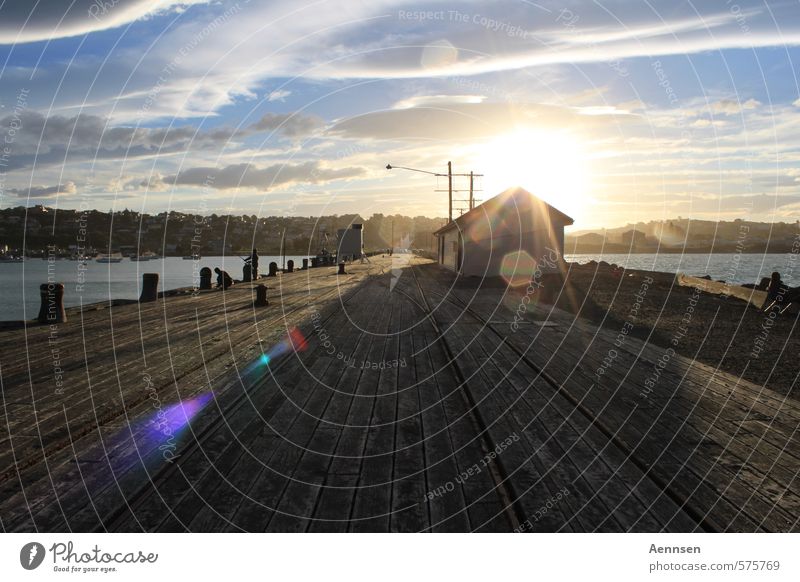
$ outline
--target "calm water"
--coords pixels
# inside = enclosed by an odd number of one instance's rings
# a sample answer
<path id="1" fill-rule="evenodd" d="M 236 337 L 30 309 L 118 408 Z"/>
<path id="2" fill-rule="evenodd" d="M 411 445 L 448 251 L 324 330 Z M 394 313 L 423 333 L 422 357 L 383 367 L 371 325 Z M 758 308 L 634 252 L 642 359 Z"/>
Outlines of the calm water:
<path id="1" fill-rule="evenodd" d="M 585 263 L 594 260 L 617 264 L 627 268 L 675 273 L 679 272 L 695 276 L 709 276 L 713 279 L 739 284 L 758 282 L 761 277 L 770 276 L 773 271 L 780 271 L 783 281 L 792 286 L 800 286 L 800 257 L 790 254 L 667 254 L 585 254 L 565 255 L 566 261 Z"/>
<path id="2" fill-rule="evenodd" d="M 220 266 L 236 278 L 241 278 L 243 261 L 236 256 L 221 257 L 205 257 L 196 264 L 192 261 L 174 257 L 144 262 L 132 262 L 127 259 L 115 264 L 101 264 L 90 260 L 83 271 L 79 271 L 80 262 L 59 260 L 52 263 L 39 259 L 29 259 L 22 263 L 0 263 L 0 320 L 35 319 L 39 308 L 39 285 L 48 281 L 48 265 L 52 265 L 54 280 L 65 284 L 65 306 L 72 306 L 116 299 L 138 299 L 141 289 L 142 274 L 146 272 L 159 272 L 160 291 L 196 285 L 199 268 Z M 800 260 L 791 261 L 792 255 L 784 254 L 633 254 L 607 254 L 565 255 L 568 261 L 583 263 L 593 260 L 603 260 L 630 268 L 666 272 L 680 272 L 697 276 L 709 275 L 713 278 L 740 284 L 755 282 L 775 270 L 780 271 L 785 282 L 793 286 L 800 286 Z M 260 260 L 260 271 L 265 272 L 271 260 L 281 264 L 280 257 L 262 256 Z M 299 268 L 303 257 L 287 255 Z M 81 290 L 78 278 L 82 275 L 84 279 Z"/>
<path id="3" fill-rule="evenodd" d="M 52 272 L 54 281 L 65 284 L 65 303 L 67 307 L 116 299 L 138 299 L 140 292 L 143 273 L 159 273 L 159 290 L 166 290 L 197 285 L 200 267 L 221 267 L 235 279 L 241 279 L 243 262 L 238 256 L 204 257 L 197 263 L 177 257 L 173 257 L 143 262 L 133 262 L 126 258 L 120 263 L 100 264 L 91 259 L 84 268 L 78 261 L 58 260 L 51 263 L 41 259 L 29 259 L 21 263 L 0 263 L 0 320 L 12 320 L 31 319 L 37 316 L 40 302 L 39 285 L 48 282 L 48 266 Z M 261 256 L 259 262 L 259 269 L 263 274 L 267 271 L 269 262 L 274 261 L 281 267 L 282 261 L 281 257 Z M 292 259 L 299 269 L 304 257 L 287 255 L 286 260 Z M 216 284 L 216 273 L 212 277 L 212 284 Z"/>

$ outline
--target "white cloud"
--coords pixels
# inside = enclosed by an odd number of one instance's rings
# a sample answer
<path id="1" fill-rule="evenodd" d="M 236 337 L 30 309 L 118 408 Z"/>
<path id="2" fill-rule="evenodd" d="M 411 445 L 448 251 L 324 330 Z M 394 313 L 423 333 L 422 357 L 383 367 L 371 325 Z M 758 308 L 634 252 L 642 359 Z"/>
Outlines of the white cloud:
<path id="1" fill-rule="evenodd" d="M 270 92 L 267 96 L 267 100 L 270 102 L 280 101 L 281 102 L 285 101 L 286 97 L 290 96 L 292 93 L 290 90 L 277 90 Z"/>
<path id="2" fill-rule="evenodd" d="M 209 187 L 220 190 L 243 188 L 248 189 L 263 190 L 294 183 L 309 183 L 316 184 L 358 177 L 365 175 L 365 169 L 358 167 L 329 168 L 313 161 L 296 164 L 277 164 L 261 168 L 249 163 L 234 164 L 222 168 L 204 167 L 196 167 L 183 170 L 174 175 L 164 177 L 163 182 L 167 184 Z"/>
<path id="3" fill-rule="evenodd" d="M 476 103 L 480 103 L 486 100 L 486 97 L 481 95 L 417 95 L 397 102 L 394 106 L 395 109 L 404 109 L 416 107 L 445 107 L 452 104 Z"/>
<path id="4" fill-rule="evenodd" d="M 248 128 L 249 130 L 270 131 L 280 133 L 290 138 L 305 137 L 310 136 L 324 126 L 324 121 L 319 117 L 294 113 L 284 113 L 280 114 L 268 113 L 263 116 L 255 123 Z"/>
<path id="5" fill-rule="evenodd" d="M 66 194 L 71 195 L 77 193 L 77 188 L 74 182 L 69 181 L 65 183 L 53 186 L 33 186 L 26 188 L 18 188 L 8 189 L 8 192 L 22 198 L 39 199 L 43 199 L 54 198 L 61 194 Z"/>
<path id="6" fill-rule="evenodd" d="M 20 127 L 14 133 L 13 155 L 5 163 L 6 172 L 32 167 L 42 167 L 61 165 L 89 160 L 134 159 L 168 156 L 178 153 L 218 151 L 238 148 L 242 140 L 258 132 L 270 132 L 272 137 L 294 139 L 307 137 L 324 127 L 324 121 L 318 117 L 293 113 L 279 114 L 265 114 L 257 122 L 239 129 L 224 126 L 211 129 L 204 129 L 188 125 L 147 128 L 133 125 L 113 125 L 109 119 L 94 115 L 82 114 L 70 117 L 59 115 L 47 117 L 39 112 L 27 110 L 0 118 L 0 127 Z"/>
<path id="7" fill-rule="evenodd" d="M 745 110 L 751 110 L 756 109 L 762 105 L 759 101 L 751 98 L 743 102 L 738 100 L 726 99 L 711 103 L 709 107 L 712 112 L 724 115 L 735 115 L 740 113 Z"/>
<path id="8" fill-rule="evenodd" d="M 581 109 L 534 103 L 514 103 L 481 102 L 477 103 L 454 103 L 439 108 L 423 107 L 413 107 L 372 112 L 337 121 L 327 131 L 327 135 L 334 137 L 400 140 L 444 140 L 448 141 L 489 138 L 521 127 L 542 128 L 562 128 L 569 127 L 589 131 L 598 126 L 607 126 L 612 116 L 615 124 L 630 116 L 612 107 L 590 110 L 586 115 Z"/>
<path id="9" fill-rule="evenodd" d="M 46 41 L 115 28 L 154 15 L 174 10 L 180 10 L 191 4 L 204 3 L 208 0 L 72 0 L 68 2 L 57 2 L 21 0 L 6 0 L 0 4 L 0 44 L 15 44 L 38 41 Z"/>
<path id="10" fill-rule="evenodd" d="M 739 18 L 718 3 L 709 1 L 677 6 L 670 0 L 660 0 L 641 5 L 611 3 L 603 9 L 589 2 L 570 9 L 580 18 L 570 28 L 558 19 L 563 3 L 544 1 L 544 10 L 531 4 L 510 1 L 479 5 L 464 3 L 461 12 L 512 24 L 535 34 L 537 42 L 488 28 L 477 22 L 416 22 L 397 18 L 398 10 L 423 4 L 380 0 L 369 3 L 335 0 L 319 5 L 277 0 L 267 3 L 225 3 L 187 12 L 200 17 L 180 19 L 143 54 L 139 48 L 117 48 L 109 60 L 86 58 L 70 66 L 55 107 L 74 106 L 88 100 L 90 111 L 120 120 L 205 116 L 243 99 L 254 99 L 266 79 L 284 78 L 328 81 L 332 79 L 466 77 L 484 73 L 554 65 L 586 63 L 717 50 L 800 44 L 800 24 L 790 4 L 773 5 L 768 12 L 759 3 L 739 2 L 749 31 L 743 35 Z M 45 62 L 32 83 L 61 78 L 63 63 Z M 264 97 L 279 101 L 286 92 L 297 92 L 286 84 Z M 226 9 L 229 16 L 209 33 L 203 33 Z M 142 106 L 157 85 L 160 92 L 144 112 Z M 141 15 L 150 3 L 135 2 Z M 440 54 L 446 40 L 448 48 L 446 58 Z M 665 25 L 660 14 L 671 15 Z M 157 6 L 174 6 L 168 0 Z M 176 61 L 183 50 L 187 56 Z"/>

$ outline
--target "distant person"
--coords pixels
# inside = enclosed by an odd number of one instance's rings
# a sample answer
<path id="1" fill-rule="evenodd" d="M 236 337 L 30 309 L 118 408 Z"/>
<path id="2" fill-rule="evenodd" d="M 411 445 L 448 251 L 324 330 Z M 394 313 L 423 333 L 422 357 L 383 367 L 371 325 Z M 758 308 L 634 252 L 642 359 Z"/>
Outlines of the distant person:
<path id="1" fill-rule="evenodd" d="M 767 311 L 776 306 L 776 303 L 781 303 L 788 288 L 782 281 L 780 274 L 778 271 L 772 273 L 767 289 L 767 296 L 762 309 Z"/>
<path id="2" fill-rule="evenodd" d="M 233 281 L 227 272 L 218 267 L 214 269 L 217 274 L 217 288 L 223 288 L 221 289 L 226 290 L 233 285 Z"/>
<path id="3" fill-rule="evenodd" d="M 258 279 L 258 266 L 259 258 L 257 248 L 253 248 L 251 256 L 249 257 L 249 261 L 251 265 L 251 276 L 253 280 Z"/>
<path id="4" fill-rule="evenodd" d="M 782 295 L 781 290 L 788 288 L 783 283 L 781 279 L 780 273 L 776 271 L 772 273 L 771 278 L 769 284 L 767 288 L 767 301 L 776 301 Z"/>

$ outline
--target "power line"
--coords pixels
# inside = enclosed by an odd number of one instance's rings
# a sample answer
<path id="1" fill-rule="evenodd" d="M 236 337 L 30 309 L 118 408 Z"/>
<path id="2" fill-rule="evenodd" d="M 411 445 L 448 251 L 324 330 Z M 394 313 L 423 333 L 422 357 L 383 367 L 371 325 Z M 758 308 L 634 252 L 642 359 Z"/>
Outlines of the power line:
<path id="1" fill-rule="evenodd" d="M 483 177 L 483 174 L 475 174 L 474 172 L 464 173 L 452 173 L 452 163 L 448 160 L 447 165 L 448 169 L 447 173 L 439 173 L 402 166 L 394 166 L 387 163 L 386 170 L 401 169 L 428 174 L 439 177 L 448 177 L 448 190 L 442 190 L 435 189 L 434 192 L 448 192 L 448 219 L 451 223 L 453 219 L 453 192 L 469 192 L 469 200 L 455 200 L 458 202 L 468 202 L 468 210 L 472 210 L 475 206 L 474 191 L 474 177 Z M 470 186 L 468 190 L 453 189 L 453 177 L 470 177 Z"/>

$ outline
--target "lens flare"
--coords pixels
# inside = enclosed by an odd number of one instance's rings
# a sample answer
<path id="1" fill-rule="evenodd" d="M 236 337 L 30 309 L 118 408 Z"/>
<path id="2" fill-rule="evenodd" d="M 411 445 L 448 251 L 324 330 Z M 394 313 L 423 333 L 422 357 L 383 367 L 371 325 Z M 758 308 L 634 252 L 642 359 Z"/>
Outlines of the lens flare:
<path id="1" fill-rule="evenodd" d="M 295 353 L 304 351 L 307 347 L 307 340 L 299 329 L 295 327 L 289 330 L 285 338 L 262 355 L 258 360 L 261 364 L 268 365 L 277 358 L 290 353 Z"/>
<path id="2" fill-rule="evenodd" d="M 502 260 L 500 270 L 500 274 L 504 278 L 508 285 L 515 287 L 529 283 L 536 270 L 537 264 L 535 260 L 527 251 L 515 251 L 505 255 Z"/>
<path id="3" fill-rule="evenodd" d="M 212 399 L 213 393 L 209 391 L 190 399 L 182 400 L 166 408 L 164 414 L 167 424 L 175 431 L 185 428 L 190 422 Z"/>
<path id="4" fill-rule="evenodd" d="M 159 442 L 167 442 L 174 443 L 170 446 L 175 446 L 174 441 L 179 437 L 190 423 L 213 398 L 213 391 L 208 391 L 191 398 L 181 400 L 173 404 L 162 407 L 159 401 L 155 401 L 158 405 L 156 410 L 143 420 L 148 437 Z"/>

